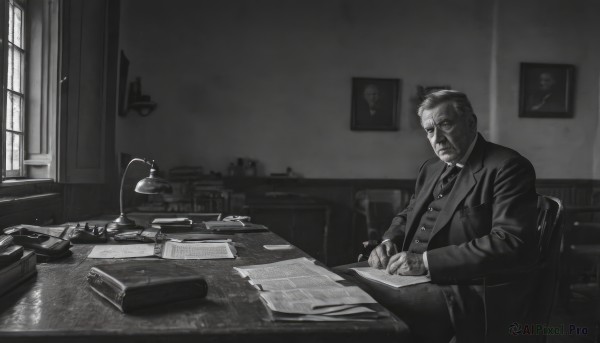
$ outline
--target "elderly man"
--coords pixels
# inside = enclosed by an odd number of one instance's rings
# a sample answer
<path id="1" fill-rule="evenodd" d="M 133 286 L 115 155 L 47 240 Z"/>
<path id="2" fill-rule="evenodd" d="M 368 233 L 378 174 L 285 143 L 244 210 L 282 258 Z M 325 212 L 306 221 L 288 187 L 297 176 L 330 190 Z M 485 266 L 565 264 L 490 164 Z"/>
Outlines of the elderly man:
<path id="1" fill-rule="evenodd" d="M 397 215 L 383 237 L 383 242 L 372 251 L 368 261 L 370 266 L 385 270 L 391 274 L 414 275 L 429 275 L 431 283 L 415 285 L 396 290 L 377 285 L 372 285 L 366 289 L 380 302 L 407 322 L 417 340 L 425 342 L 448 342 L 453 337 L 459 342 L 484 342 L 485 318 L 482 278 L 496 272 L 509 270 L 523 264 L 528 264 L 535 259 L 536 207 L 535 172 L 530 162 L 515 151 L 486 141 L 477 131 L 477 119 L 466 95 L 458 91 L 444 90 L 427 95 L 418 111 L 422 126 L 437 157 L 426 161 L 420 168 L 416 183 L 415 193 L 406 209 Z M 528 285 L 515 288 L 529 293 Z"/>

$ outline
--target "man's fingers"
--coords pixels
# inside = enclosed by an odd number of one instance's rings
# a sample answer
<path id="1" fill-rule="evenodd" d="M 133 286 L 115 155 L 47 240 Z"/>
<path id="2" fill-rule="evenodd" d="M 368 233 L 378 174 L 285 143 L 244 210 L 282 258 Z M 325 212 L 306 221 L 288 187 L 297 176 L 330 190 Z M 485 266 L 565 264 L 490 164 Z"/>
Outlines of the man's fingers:
<path id="1" fill-rule="evenodd" d="M 381 264 L 381 268 L 385 268 L 388 264 L 389 262 L 389 258 L 386 251 L 385 251 L 383 247 L 379 246 L 376 250 Z"/>
<path id="2" fill-rule="evenodd" d="M 389 274 L 396 274 L 397 271 L 399 267 L 400 267 L 405 263 L 406 259 L 406 254 L 403 252 L 393 255 L 388 264 L 386 270 Z"/>
<path id="3" fill-rule="evenodd" d="M 368 260 L 369 266 L 370 266 L 374 268 L 381 269 L 382 267 L 377 254 L 376 250 L 373 250 L 370 255 Z"/>
<path id="4" fill-rule="evenodd" d="M 386 244 L 386 252 L 388 256 L 391 256 L 396 254 L 397 252 L 395 244 L 392 243 L 392 242 L 388 242 L 390 243 Z"/>

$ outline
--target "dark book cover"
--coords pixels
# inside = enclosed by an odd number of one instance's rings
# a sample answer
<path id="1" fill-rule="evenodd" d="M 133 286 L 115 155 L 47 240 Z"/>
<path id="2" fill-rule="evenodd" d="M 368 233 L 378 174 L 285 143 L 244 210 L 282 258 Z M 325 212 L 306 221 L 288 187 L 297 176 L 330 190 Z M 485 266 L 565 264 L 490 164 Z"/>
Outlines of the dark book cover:
<path id="1" fill-rule="evenodd" d="M 17 245 L 13 245 L 0 251 L 0 270 L 12 264 L 20 259 L 23 255 L 24 250 L 22 246 Z"/>
<path id="2" fill-rule="evenodd" d="M 100 265 L 92 267 L 87 277 L 88 282 L 93 290 L 123 312 L 128 312 L 140 308 L 183 300 L 203 298 L 207 295 L 207 283 L 194 269 L 165 261 L 127 261 Z"/>
<path id="3" fill-rule="evenodd" d="M 0 296 L 11 290 L 30 277 L 36 274 L 37 270 L 36 263 L 36 255 L 34 251 L 30 250 L 25 250 L 21 258 L 17 261 L 4 268 L 0 269 Z"/>

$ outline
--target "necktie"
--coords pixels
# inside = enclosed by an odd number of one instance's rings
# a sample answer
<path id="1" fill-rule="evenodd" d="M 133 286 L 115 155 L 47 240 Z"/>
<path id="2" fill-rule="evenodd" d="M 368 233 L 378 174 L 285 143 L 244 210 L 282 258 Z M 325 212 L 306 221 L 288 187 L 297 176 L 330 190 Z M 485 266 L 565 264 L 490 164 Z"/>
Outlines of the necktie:
<path id="1" fill-rule="evenodd" d="M 460 172 L 461 168 L 455 165 L 451 165 L 453 166 L 447 166 L 445 171 L 443 173 L 440 178 L 441 182 L 441 186 L 444 187 L 451 181 L 452 181 L 455 176 Z"/>

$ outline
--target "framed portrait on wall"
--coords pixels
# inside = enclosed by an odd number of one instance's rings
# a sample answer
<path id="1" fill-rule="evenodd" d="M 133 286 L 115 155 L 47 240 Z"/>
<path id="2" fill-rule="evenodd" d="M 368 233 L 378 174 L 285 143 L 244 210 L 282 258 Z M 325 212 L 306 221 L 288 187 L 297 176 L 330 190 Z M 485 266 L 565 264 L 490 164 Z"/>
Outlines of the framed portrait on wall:
<path id="1" fill-rule="evenodd" d="M 364 78 L 352 78 L 352 85 L 351 124 L 351 130 L 392 131 L 398 130 L 397 121 L 398 98 L 400 79 Z"/>
<path id="2" fill-rule="evenodd" d="M 519 117 L 548 118 L 573 118 L 574 89 L 575 79 L 575 66 L 567 64 L 553 64 L 521 63 L 520 72 L 520 96 Z"/>

